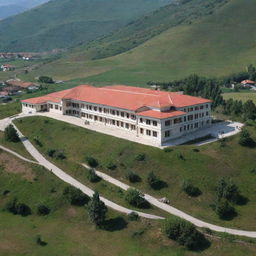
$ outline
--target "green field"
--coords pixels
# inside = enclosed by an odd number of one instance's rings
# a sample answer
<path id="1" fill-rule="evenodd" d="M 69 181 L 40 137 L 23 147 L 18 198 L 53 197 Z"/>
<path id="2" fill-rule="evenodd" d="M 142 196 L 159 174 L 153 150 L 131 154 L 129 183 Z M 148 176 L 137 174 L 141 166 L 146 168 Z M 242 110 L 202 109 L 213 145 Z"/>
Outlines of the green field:
<path id="1" fill-rule="evenodd" d="M 6 118 L 7 117 L 12 116 L 21 112 L 21 106 L 20 102 L 16 101 L 18 102 L 14 102 L 5 104 L 0 104 L 0 119 Z"/>
<path id="2" fill-rule="evenodd" d="M 235 92 L 233 93 L 225 93 L 223 94 L 223 98 L 226 100 L 230 99 L 237 100 L 241 100 L 243 102 L 247 102 L 245 101 L 252 100 L 256 105 L 256 93 L 254 92 Z"/>
<path id="3" fill-rule="evenodd" d="M 207 249 L 200 252 L 191 252 L 186 250 L 170 240 L 168 240 L 160 233 L 160 224 L 156 221 L 150 221 L 143 219 L 133 222 L 129 222 L 126 217 L 109 210 L 107 221 L 111 228 L 103 230 L 95 228 L 88 220 L 86 209 L 69 205 L 62 195 L 65 184 L 41 167 L 23 162 L 15 157 L 0 150 L 0 227 L 1 231 L 0 236 L 0 256 L 19 256 L 23 255 L 40 256 L 50 255 L 55 256 L 63 255 L 90 256 L 102 255 L 103 249 L 106 256 L 116 256 L 120 255 L 129 256 L 153 256 L 157 255 L 166 256 L 189 256 L 198 255 L 209 256 L 213 255 L 240 256 L 246 255 L 251 256 L 255 255 L 256 251 L 256 247 L 253 243 L 245 242 L 237 242 L 233 239 L 224 236 L 221 238 L 210 238 L 211 246 Z M 32 210 L 32 215 L 25 217 L 14 215 L 3 210 L 6 203 L 16 196 L 18 201 L 28 204 Z M 52 210 L 48 216 L 37 216 L 36 211 L 38 204 L 45 204 Z M 38 235 L 48 244 L 42 247 L 35 242 Z M 10 192 L 4 196 L 3 192 L 8 190 Z"/>
<path id="4" fill-rule="evenodd" d="M 219 77 L 226 76 L 232 73 L 243 71 L 248 64 L 256 64 L 254 56 L 255 48 L 253 41 L 256 37 L 255 30 L 255 20 L 254 18 L 255 0 L 231 0 L 231 1 L 211 14 L 190 24 L 183 24 L 174 27 L 149 40 L 143 44 L 127 52 L 108 58 L 97 60 L 90 60 L 87 58 L 81 58 L 86 52 L 76 53 L 77 58 L 72 54 L 67 53 L 64 57 L 52 63 L 43 66 L 32 74 L 35 76 L 39 74 L 48 74 L 54 77 L 66 80 L 81 78 L 86 82 L 95 83 L 118 83 L 144 85 L 149 81 L 168 81 L 181 78 L 194 73 L 204 76 L 213 77 Z M 247 40 L 247 34 L 250 34 L 250 40 Z"/>
<path id="5" fill-rule="evenodd" d="M 228 139 L 225 146 L 221 147 L 219 142 L 200 147 L 200 152 L 193 152 L 193 146 L 183 146 L 175 147 L 173 151 L 168 153 L 158 149 L 130 142 L 77 127 L 62 122 L 40 117 L 30 117 L 16 123 L 24 135 L 28 137 L 33 143 L 33 137 L 38 136 L 42 145 L 39 149 L 44 155 L 50 149 L 54 149 L 63 150 L 68 159 L 64 160 L 58 160 L 50 159 L 63 169 L 79 178 L 85 180 L 86 172 L 84 169 L 84 178 L 80 168 L 76 169 L 78 164 L 85 161 L 85 156 L 92 156 L 99 160 L 101 169 L 110 175 L 126 182 L 125 176 L 126 170 L 133 170 L 142 178 L 142 182 L 132 185 L 139 189 L 160 198 L 166 196 L 175 207 L 203 220 L 225 226 L 234 227 L 244 229 L 253 230 L 254 214 L 254 209 L 256 205 L 256 196 L 254 192 L 256 175 L 250 172 L 255 166 L 254 160 L 255 149 L 242 147 L 238 145 L 238 136 L 233 137 Z M 248 197 L 248 201 L 247 205 L 235 206 L 239 215 L 231 221 L 220 221 L 210 207 L 215 198 L 215 188 L 217 181 L 222 177 L 231 178 L 238 186 L 243 196 Z M 155 191 L 149 188 L 145 181 L 147 175 L 150 171 L 154 171 L 160 178 L 168 183 L 168 187 Z M 202 195 L 196 198 L 190 198 L 181 191 L 181 185 L 183 181 L 188 179 L 202 191 Z M 117 165 L 117 169 L 113 171 L 108 170 L 106 167 L 110 161 Z M 135 160 L 135 156 L 143 152 L 146 156 L 145 161 L 140 161 Z M 249 128 L 254 138 L 256 138 L 255 129 Z M 178 157 L 181 153 L 184 159 Z"/>

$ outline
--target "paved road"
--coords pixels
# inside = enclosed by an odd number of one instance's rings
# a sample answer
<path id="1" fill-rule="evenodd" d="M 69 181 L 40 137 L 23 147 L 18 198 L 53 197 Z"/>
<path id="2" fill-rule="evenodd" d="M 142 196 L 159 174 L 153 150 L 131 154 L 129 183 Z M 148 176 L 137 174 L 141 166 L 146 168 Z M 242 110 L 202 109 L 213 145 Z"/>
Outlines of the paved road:
<path id="1" fill-rule="evenodd" d="M 72 177 L 50 162 L 43 156 L 39 152 L 32 144 L 29 140 L 24 137 L 22 133 L 18 130 L 16 126 L 14 124 L 14 126 L 17 130 L 22 142 L 27 150 L 34 158 L 40 164 L 50 171 L 59 178 L 65 182 L 79 189 L 84 193 L 91 197 L 94 193 L 94 191 L 84 185 Z M 122 213 L 128 214 L 135 211 L 121 206 L 103 197 L 100 197 L 103 202 L 109 207 L 113 209 Z M 137 212 L 139 216 L 144 217 L 150 219 L 164 219 L 163 217 L 136 211 Z M 23 157 L 19 156 L 19 158 L 24 159 Z M 14 153 L 13 152 L 9 150 L 10 153 Z M 15 155 L 18 156 L 17 152 Z"/>
<path id="2" fill-rule="evenodd" d="M 179 217 L 188 221 L 192 223 L 198 227 L 205 227 L 217 232 L 223 232 L 228 233 L 233 235 L 244 236 L 252 238 L 256 238 L 256 232 L 252 231 L 245 231 L 236 229 L 232 229 L 219 226 L 215 225 L 202 221 L 187 214 L 171 206 L 164 203 L 160 202 L 155 198 L 149 195 L 142 192 L 144 194 L 144 198 L 151 204 L 171 214 Z M 106 174 L 96 170 L 96 174 L 106 181 L 107 181 L 123 189 L 124 190 L 126 190 L 131 187 L 127 185 L 128 184 L 123 183 L 116 179 Z M 91 168 L 85 164 L 83 164 L 84 167 L 89 168 Z"/>

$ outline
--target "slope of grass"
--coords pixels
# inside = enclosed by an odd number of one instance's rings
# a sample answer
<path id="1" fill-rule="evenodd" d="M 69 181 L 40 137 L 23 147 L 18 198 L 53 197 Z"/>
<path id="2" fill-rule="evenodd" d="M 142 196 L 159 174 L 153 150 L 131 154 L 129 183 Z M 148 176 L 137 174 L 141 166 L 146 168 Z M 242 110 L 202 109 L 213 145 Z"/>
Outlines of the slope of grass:
<path id="1" fill-rule="evenodd" d="M 21 106 L 20 102 L 11 102 L 13 103 L 0 104 L 0 119 L 1 119 L 17 114 L 21 112 Z"/>
<path id="2" fill-rule="evenodd" d="M 243 102 L 247 102 L 245 101 L 252 100 L 256 105 L 256 93 L 254 92 L 234 92 L 232 93 L 224 93 L 223 96 L 225 100 L 227 100 L 231 98 L 235 100 L 241 100 Z"/>
<path id="3" fill-rule="evenodd" d="M 250 63 L 256 64 L 254 56 L 255 50 L 255 46 L 254 41 L 256 40 L 254 10 L 256 4 L 254 0 L 230 0 L 227 4 L 202 19 L 198 19 L 190 24 L 183 24 L 172 28 L 149 40 L 143 44 L 125 53 L 112 57 L 100 60 L 89 60 L 86 58 L 75 58 L 71 53 L 70 57 L 65 57 L 49 65 L 43 66 L 38 72 L 51 74 L 64 79 L 86 78 L 87 82 L 137 84 L 142 85 L 149 81 L 167 81 L 182 78 L 193 73 L 197 73 L 204 76 L 219 77 L 235 72 L 240 72 Z M 83 50 L 80 55 L 83 56 Z"/>
<path id="4" fill-rule="evenodd" d="M 166 4 L 170 3 L 170 0 L 128 0 L 130 1 L 112 0 L 108 1 L 98 0 L 93 1 L 87 0 L 55 0 L 16 16 L 8 18 L 0 22 L 0 33 L 6 35 L 0 38 L 0 51 L 42 51 L 51 50 L 57 48 L 64 48 L 76 45 L 96 38 L 122 26 L 132 19 L 158 8 Z"/>
<path id="5" fill-rule="evenodd" d="M 200 152 L 194 152 L 193 146 L 183 146 L 175 147 L 173 151 L 168 153 L 158 149 L 130 142 L 77 127 L 61 122 L 50 119 L 39 117 L 31 117 L 15 122 L 25 135 L 33 141 L 33 136 L 38 136 L 43 146 L 38 149 L 44 154 L 50 149 L 54 149 L 63 150 L 68 159 L 56 162 L 60 167 L 68 171 L 68 167 L 84 161 L 86 156 L 92 156 L 99 160 L 100 164 L 100 169 L 117 178 L 126 182 L 125 176 L 126 170 L 133 170 L 142 178 L 142 182 L 137 183 L 132 185 L 141 190 L 160 198 L 166 196 L 175 207 L 203 220 L 225 226 L 235 227 L 243 229 L 253 230 L 255 228 L 250 224 L 254 222 L 254 209 L 256 205 L 256 196 L 254 192 L 256 175 L 250 172 L 255 166 L 254 158 L 256 149 L 241 147 L 238 143 L 238 137 L 233 137 L 228 140 L 225 147 L 221 147 L 219 142 L 203 146 L 199 148 Z M 215 188 L 217 181 L 222 177 L 232 178 L 233 182 L 237 184 L 243 196 L 247 197 L 249 201 L 246 205 L 235 206 L 239 215 L 231 221 L 220 221 L 212 210 L 210 206 L 215 200 Z M 151 190 L 146 183 L 146 177 L 150 171 L 154 171 L 162 180 L 168 183 L 168 186 L 158 191 Z M 190 198 L 181 191 L 181 185 L 183 181 L 188 179 L 197 187 L 202 191 L 202 195 L 196 198 Z M 136 161 L 135 156 L 143 152 L 146 156 L 145 161 Z M 108 170 L 107 165 L 111 162 L 117 165 L 117 169 L 113 171 Z M 255 129 L 251 128 L 250 130 L 256 140 Z M 179 158 L 181 154 L 184 158 Z"/>
<path id="6" fill-rule="evenodd" d="M 0 223 L 1 235 L 0 244 L 0 256 L 18 256 L 22 255 L 41 256 L 47 255 L 56 256 L 62 255 L 91 256 L 101 256 L 103 252 L 105 256 L 116 256 L 120 255 L 129 256 L 137 256 L 141 255 L 153 256 L 157 255 L 162 256 L 192 256 L 196 255 L 209 256 L 213 255 L 238 256 L 246 255 L 251 256 L 255 255 L 256 251 L 256 245 L 245 242 L 241 243 L 229 238 L 213 239 L 209 238 L 211 242 L 211 246 L 205 250 L 197 252 L 192 252 L 188 251 L 162 236 L 160 230 L 159 222 L 142 219 L 138 221 L 129 222 L 126 217 L 109 210 L 107 218 L 108 229 L 105 230 L 96 228 L 88 221 L 86 209 L 69 205 L 64 199 L 62 195 L 63 190 L 66 185 L 49 172 L 40 167 L 25 163 L 9 154 L 0 151 Z M 16 196 L 19 201 L 28 204 L 32 209 L 32 215 L 25 217 L 12 214 L 2 210 L 7 201 Z M 39 216 L 35 213 L 38 203 L 43 203 L 47 205 L 51 208 L 51 213 L 46 216 Z M 37 245 L 36 240 L 39 234 L 42 240 L 46 242 L 45 246 Z M 2 195 L 5 190 L 11 191 L 8 194 Z"/>

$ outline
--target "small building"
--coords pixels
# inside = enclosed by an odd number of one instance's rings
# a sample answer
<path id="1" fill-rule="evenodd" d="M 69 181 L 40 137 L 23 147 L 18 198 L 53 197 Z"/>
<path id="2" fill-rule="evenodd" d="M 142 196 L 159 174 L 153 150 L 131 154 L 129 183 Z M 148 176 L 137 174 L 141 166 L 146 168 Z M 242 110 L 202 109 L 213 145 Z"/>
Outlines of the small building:
<path id="1" fill-rule="evenodd" d="M 255 86 L 256 83 L 254 81 L 250 80 L 244 80 L 241 82 L 241 86 L 247 88 L 252 88 L 250 87 Z"/>
<path id="2" fill-rule="evenodd" d="M 19 91 L 20 90 L 19 87 L 9 86 L 2 88 L 2 92 L 4 92 L 8 93 L 9 96 L 16 95 Z"/>
<path id="3" fill-rule="evenodd" d="M 8 64 L 4 64 L 2 65 L 1 66 L 1 70 L 5 72 L 8 71 L 14 71 L 15 70 L 15 66 Z"/>
<path id="4" fill-rule="evenodd" d="M 30 90 L 33 90 L 38 89 L 39 86 L 31 82 L 25 82 L 15 79 L 10 79 L 12 80 L 8 80 L 4 83 L 9 86 L 19 87 L 21 91 L 22 90 L 26 89 Z"/>

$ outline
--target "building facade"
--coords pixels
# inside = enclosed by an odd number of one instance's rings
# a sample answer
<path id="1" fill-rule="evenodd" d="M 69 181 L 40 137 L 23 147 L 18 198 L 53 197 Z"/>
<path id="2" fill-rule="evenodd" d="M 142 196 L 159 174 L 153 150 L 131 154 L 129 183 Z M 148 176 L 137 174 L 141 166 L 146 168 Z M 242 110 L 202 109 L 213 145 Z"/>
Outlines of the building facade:
<path id="1" fill-rule="evenodd" d="M 33 113 L 47 111 L 62 115 L 70 115 L 84 120 L 86 125 L 97 124 L 101 127 L 103 131 L 109 127 L 124 131 L 130 135 L 138 137 L 144 140 L 149 140 L 159 145 L 161 145 L 170 140 L 175 139 L 197 130 L 211 125 L 211 100 L 173 93 L 127 86 L 111 86 L 99 88 L 86 85 L 82 85 L 71 89 L 65 90 L 40 97 L 24 100 L 22 102 L 22 108 L 24 113 Z"/>

